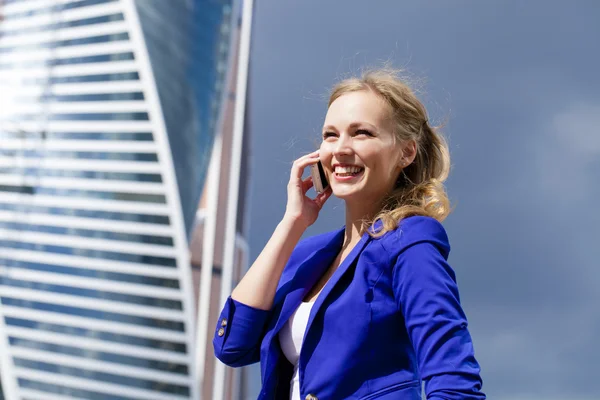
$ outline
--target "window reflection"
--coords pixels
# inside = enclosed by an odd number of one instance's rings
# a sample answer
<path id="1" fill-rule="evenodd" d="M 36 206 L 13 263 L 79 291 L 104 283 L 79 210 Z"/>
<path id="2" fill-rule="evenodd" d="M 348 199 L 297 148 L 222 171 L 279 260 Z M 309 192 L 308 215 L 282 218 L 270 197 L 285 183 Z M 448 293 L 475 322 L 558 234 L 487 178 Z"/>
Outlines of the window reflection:
<path id="1" fill-rule="evenodd" d="M 176 267 L 176 262 L 175 258 L 132 254 L 109 251 L 87 249 L 45 244 L 33 243 L 4 239 L 0 239 L 0 247 L 41 252 L 46 252 L 67 255 L 72 255 L 84 257 L 112 260 L 122 262 L 129 262 L 139 264 L 144 264 L 167 267 Z"/>
<path id="2" fill-rule="evenodd" d="M 127 61 L 134 60 L 134 55 L 130 52 L 121 53 L 89 56 L 58 59 L 52 59 L 44 60 L 7 63 L 0 64 L 0 70 L 4 70 L 18 68 L 22 68 L 24 69 L 34 67 L 51 67 L 63 65 L 85 64 L 92 63 L 98 63 L 120 61 Z"/>
<path id="3" fill-rule="evenodd" d="M 6 317 L 5 321 L 7 326 L 13 326 L 63 334 L 76 337 L 86 337 L 98 340 L 150 348 L 171 351 L 179 353 L 187 353 L 187 348 L 185 343 L 157 340 L 142 337 L 95 330 L 78 327 L 55 324 L 38 322 L 20 318 Z"/>
<path id="4" fill-rule="evenodd" d="M 48 78 L 27 78 L 22 80 L 21 82 L 24 86 L 31 85 L 47 85 L 67 83 L 84 83 L 112 81 L 135 81 L 139 80 L 139 74 L 136 72 L 129 72 L 125 73 L 99 74 L 92 75 L 74 76 L 58 77 L 52 76 Z"/>
<path id="5" fill-rule="evenodd" d="M 134 193 L 118 192 L 100 191 L 42 187 L 34 187 L 30 185 L 0 185 L 0 192 L 32 194 L 60 196 L 67 197 L 76 197 L 107 200 L 115 200 L 133 202 L 151 203 L 160 204 L 166 204 L 166 199 L 165 195 L 161 195 Z"/>
<path id="6" fill-rule="evenodd" d="M 38 26 L 16 29 L 12 29 L 3 31 L 3 36 L 8 37 L 16 35 L 52 31 L 61 29 L 105 23 L 119 21 L 123 21 L 124 17 L 122 13 L 115 13 L 117 14 L 106 15 L 81 19 L 80 20 L 66 21 L 49 24 Z M 6 0 L 5 0 L 5 4 L 9 4 Z"/>
<path id="7" fill-rule="evenodd" d="M 79 368 L 75 368 L 47 362 L 34 361 L 25 359 L 19 357 L 15 357 L 14 362 L 16 366 L 59 374 L 89 379 L 115 384 L 146 389 L 150 389 L 161 392 L 186 396 L 189 396 L 189 388 L 184 386 L 135 378 L 128 376 L 88 370 Z M 44 345 L 42 350 L 52 349 L 56 348 L 56 352 L 63 353 L 60 348 L 65 346 L 48 345 Z M 93 355 L 101 355 L 109 353 L 92 352 L 86 351 L 85 358 L 94 358 Z M 109 356 L 108 360 L 99 359 L 103 361 L 111 361 Z M 156 360 L 155 364 L 165 364 L 157 361 Z M 123 356 L 117 356 L 114 358 L 123 358 Z M 142 367 L 148 367 L 148 365 L 142 365 Z"/>
<path id="8" fill-rule="evenodd" d="M 10 278 L 0 276 L 0 285 L 8 287 L 30 289 L 38 291 L 63 294 L 85 298 L 104 300 L 108 300 L 125 303 L 153 307 L 176 310 L 182 310 L 182 306 L 181 301 L 127 294 L 82 288 L 69 286 L 43 283 Z"/>
<path id="9" fill-rule="evenodd" d="M 61 395 L 62 395 L 91 400 L 138 400 L 134 398 L 114 395 L 110 395 L 93 391 L 74 388 L 57 384 L 51 384 L 30 379 L 19 378 L 18 381 L 20 387 Z"/>
<path id="10" fill-rule="evenodd" d="M 119 232 L 106 231 L 78 228 L 42 225 L 33 223 L 15 222 L 10 222 L 0 221 L 0 229 L 12 230 L 19 232 L 35 232 L 82 237 L 95 238 L 119 241 L 147 244 L 159 245 L 173 247 L 173 240 L 171 236 L 142 235 L 143 234 L 131 234 Z"/>
<path id="11" fill-rule="evenodd" d="M 39 150 L 3 150 L 4 155 L 9 156 L 19 156 L 31 158 L 49 158 L 74 159 L 107 160 L 140 161 L 138 162 L 157 162 L 159 157 L 154 153 L 102 152 L 80 151 L 47 151 L 41 145 Z"/>
<path id="12" fill-rule="evenodd" d="M 129 36 L 127 32 L 115 34 L 104 35 L 64 40 L 23 45 L 12 47 L 0 47 L 0 53 L 6 53 L 21 52 L 41 49 L 74 46 L 88 44 L 94 44 L 129 40 Z"/>
<path id="13" fill-rule="evenodd" d="M 93 179 L 142 182 L 159 183 L 163 182 L 160 174 L 129 173 L 94 171 L 75 171 L 55 169 L 25 168 L 0 168 L 0 174 L 9 174 L 23 176 L 34 176 L 39 177 L 43 176 L 48 177 L 63 177 L 74 178 Z"/>
<path id="14" fill-rule="evenodd" d="M 136 112 L 132 113 L 128 112 L 129 113 L 86 113 L 60 114 L 56 113 L 46 116 L 42 113 L 34 114 L 26 114 L 16 115 L 15 118 L 21 121 L 30 121 L 42 118 L 52 121 L 97 121 L 120 120 L 140 120 L 145 121 L 149 120 L 149 115 L 145 112 Z"/>
<path id="15" fill-rule="evenodd" d="M 108 220 L 126 221 L 143 223 L 147 223 L 165 225 L 169 225 L 170 221 L 168 216 L 159 215 L 137 214 L 133 213 L 117 212 L 78 209 L 54 207 L 47 207 L 23 204 L 0 203 L 0 210 L 16 211 L 23 213 L 38 213 L 54 215 L 61 215 Z"/>
<path id="16" fill-rule="evenodd" d="M 57 274 L 69 275 L 121 282 L 133 283 L 143 285 L 179 289 L 179 281 L 175 279 L 160 278 L 149 276 L 99 270 L 84 268 L 68 267 L 57 265 L 23 261 L 13 259 L 8 257 L 0 258 L 0 264 L 6 267 L 12 267 L 34 271 L 49 272 Z"/>
<path id="17" fill-rule="evenodd" d="M 184 331 L 184 325 L 182 322 L 153 318 L 135 316 L 119 313 L 102 311 L 80 307 L 60 305 L 36 301 L 30 301 L 4 296 L 2 299 L 3 305 L 62 314 L 71 315 L 107 321 L 118 322 L 141 326 L 158 328 L 182 332 Z M 10 344 L 15 344 L 13 340 Z"/>

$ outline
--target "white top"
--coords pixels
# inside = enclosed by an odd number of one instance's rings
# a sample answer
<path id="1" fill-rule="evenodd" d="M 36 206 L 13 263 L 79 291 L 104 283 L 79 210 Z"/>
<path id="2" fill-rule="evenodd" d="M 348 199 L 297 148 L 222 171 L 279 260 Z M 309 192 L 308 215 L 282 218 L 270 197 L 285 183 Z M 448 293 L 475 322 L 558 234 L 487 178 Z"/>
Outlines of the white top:
<path id="1" fill-rule="evenodd" d="M 287 359 L 294 367 L 294 371 L 292 379 L 290 382 L 290 400 L 300 400 L 298 364 L 299 356 L 311 309 L 314 304 L 314 301 L 310 302 L 302 302 L 298 308 L 283 327 L 279 333 L 279 339 L 282 350 Z"/>

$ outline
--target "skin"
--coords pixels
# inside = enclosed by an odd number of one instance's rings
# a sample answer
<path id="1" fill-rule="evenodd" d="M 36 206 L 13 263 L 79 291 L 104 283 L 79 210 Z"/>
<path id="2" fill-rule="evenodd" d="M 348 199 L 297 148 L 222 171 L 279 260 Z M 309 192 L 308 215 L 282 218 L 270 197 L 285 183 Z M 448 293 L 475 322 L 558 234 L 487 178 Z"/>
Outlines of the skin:
<path id="1" fill-rule="evenodd" d="M 305 230 L 315 222 L 323 205 L 332 194 L 344 200 L 346 205 L 346 224 L 344 244 L 336 259 L 325 274 L 306 296 L 305 301 L 313 301 L 340 264 L 360 239 L 363 218 L 373 217 L 380 207 L 382 199 L 392 189 L 401 170 L 412 163 L 416 154 L 416 145 L 414 141 L 400 142 L 395 138 L 389 106 L 373 92 L 367 91 L 346 93 L 334 101 L 329 108 L 324 123 L 322 143 L 319 150 L 299 158 L 293 164 L 287 189 L 288 200 L 284 216 L 261 253 L 232 293 L 232 298 L 247 305 L 264 310 L 272 308 L 277 285 L 284 267 Z M 306 194 L 313 184 L 311 178 L 301 179 L 305 168 L 320 161 L 326 171 L 330 185 L 328 189 L 314 198 L 309 198 Z M 336 170 L 337 165 L 359 167 L 361 172 L 353 177 L 343 177 Z"/>

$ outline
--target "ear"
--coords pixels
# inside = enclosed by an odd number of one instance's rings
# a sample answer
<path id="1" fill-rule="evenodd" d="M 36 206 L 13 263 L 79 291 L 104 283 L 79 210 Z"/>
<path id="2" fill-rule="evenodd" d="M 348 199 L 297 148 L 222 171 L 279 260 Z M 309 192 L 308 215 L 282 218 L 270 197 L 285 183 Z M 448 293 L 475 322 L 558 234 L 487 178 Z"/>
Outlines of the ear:
<path id="1" fill-rule="evenodd" d="M 414 160 L 416 156 L 417 150 L 416 140 L 408 140 L 403 143 L 401 149 L 402 153 L 402 157 L 401 157 L 399 166 L 403 169 L 409 166 Z"/>

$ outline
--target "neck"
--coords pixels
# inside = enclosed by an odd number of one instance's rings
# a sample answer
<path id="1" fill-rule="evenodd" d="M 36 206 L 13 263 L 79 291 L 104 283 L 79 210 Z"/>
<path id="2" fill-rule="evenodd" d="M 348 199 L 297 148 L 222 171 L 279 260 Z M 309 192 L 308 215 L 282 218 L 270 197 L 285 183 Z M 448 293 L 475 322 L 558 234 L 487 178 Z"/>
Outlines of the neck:
<path id="1" fill-rule="evenodd" d="M 365 220 L 369 220 L 374 217 L 379 209 L 378 205 L 368 201 L 360 202 L 354 202 L 346 201 L 346 221 L 344 245 L 352 245 L 359 241 L 363 233 L 363 223 Z"/>

